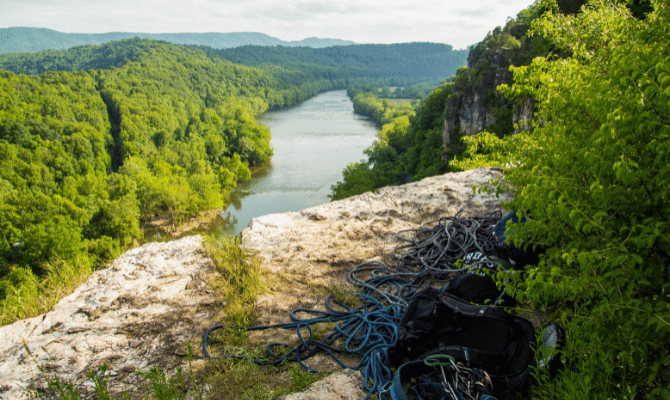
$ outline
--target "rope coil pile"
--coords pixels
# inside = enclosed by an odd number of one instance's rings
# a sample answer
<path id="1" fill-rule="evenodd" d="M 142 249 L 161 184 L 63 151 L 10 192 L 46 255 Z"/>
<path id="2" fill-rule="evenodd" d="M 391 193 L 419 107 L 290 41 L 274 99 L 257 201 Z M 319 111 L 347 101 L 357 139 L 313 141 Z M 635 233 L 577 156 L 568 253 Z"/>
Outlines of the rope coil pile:
<path id="1" fill-rule="evenodd" d="M 379 261 L 371 261 L 360 264 L 349 272 L 347 279 L 358 291 L 362 305 L 355 309 L 327 297 L 326 312 L 299 308 L 290 313 L 291 323 L 248 327 L 217 325 L 209 329 L 203 337 L 204 355 L 209 358 L 229 358 L 248 359 L 244 356 L 228 355 L 214 357 L 209 353 L 208 338 L 211 333 L 225 327 L 250 331 L 270 328 L 295 329 L 299 340 L 297 345 L 282 343 L 269 343 L 266 349 L 270 361 L 251 360 L 260 365 L 276 365 L 286 360 L 298 362 L 304 369 L 320 373 L 303 362 L 317 353 L 324 353 L 332 358 L 339 366 L 360 370 L 363 375 L 368 398 L 374 394 L 386 394 L 394 375 L 389 366 L 389 349 L 395 345 L 398 337 L 398 325 L 412 296 L 424 287 L 439 285 L 444 288 L 451 276 L 464 269 L 475 271 L 496 266 L 484 257 L 472 257 L 473 253 L 483 254 L 493 248 L 493 228 L 503 217 L 499 211 L 480 217 L 459 217 L 460 213 L 453 217 L 444 217 L 426 227 L 398 232 L 397 236 L 403 243 L 395 248 L 392 254 L 397 263 L 394 268 Z M 336 322 L 333 332 L 321 340 L 314 339 L 313 330 L 314 324 Z M 361 358 L 357 366 L 349 366 L 342 362 L 337 355 L 357 355 Z M 299 318 L 298 314 L 312 315 L 312 318 Z M 464 264 L 464 259 L 470 259 L 472 263 Z M 281 355 L 276 349 L 284 349 Z"/>

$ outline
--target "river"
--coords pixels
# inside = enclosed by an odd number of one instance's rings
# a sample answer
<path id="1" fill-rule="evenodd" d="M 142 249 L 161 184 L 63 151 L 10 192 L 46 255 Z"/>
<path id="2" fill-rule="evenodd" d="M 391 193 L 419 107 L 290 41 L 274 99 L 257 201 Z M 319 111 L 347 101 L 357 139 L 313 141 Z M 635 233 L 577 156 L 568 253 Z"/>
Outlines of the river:
<path id="1" fill-rule="evenodd" d="M 342 170 L 350 163 L 366 158 L 362 151 L 374 142 L 378 129 L 374 123 L 366 118 L 354 114 L 352 103 L 344 91 L 331 91 L 319 95 L 295 107 L 265 113 L 258 121 L 270 128 L 274 153 L 270 163 L 254 175 L 250 181 L 241 183 L 233 194 L 232 202 L 222 213 L 213 227 L 214 233 L 238 235 L 254 217 L 268 214 L 295 211 L 327 203 L 331 186 L 342 179 Z"/>

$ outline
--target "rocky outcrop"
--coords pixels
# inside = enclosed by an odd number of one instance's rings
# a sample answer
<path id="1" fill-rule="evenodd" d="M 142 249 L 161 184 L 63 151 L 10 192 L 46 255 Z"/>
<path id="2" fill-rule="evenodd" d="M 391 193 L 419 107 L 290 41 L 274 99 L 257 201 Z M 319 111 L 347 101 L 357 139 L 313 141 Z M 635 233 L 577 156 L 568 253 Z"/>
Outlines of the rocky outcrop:
<path id="1" fill-rule="evenodd" d="M 211 261 L 204 255 L 200 236 L 191 236 L 173 242 L 148 244 L 129 251 L 120 257 L 108 268 L 94 273 L 83 285 L 57 303 L 51 311 L 38 317 L 19 321 L 0 328 L 0 396 L 3 400 L 37 398 L 47 387 L 47 380 L 57 376 L 61 381 L 73 382 L 84 392 L 93 386 L 88 373 L 98 371 L 103 364 L 108 367 L 109 384 L 112 391 L 141 386 L 138 371 L 147 371 L 154 364 L 167 371 L 174 371 L 177 366 L 186 363 L 187 342 L 198 343 L 202 335 L 215 319 L 220 305 L 214 293 L 207 289 L 206 281 L 213 272 Z"/>
<path id="2" fill-rule="evenodd" d="M 529 96 L 525 96 L 522 100 L 518 100 L 514 103 L 513 112 L 513 122 L 518 128 L 516 132 L 530 130 L 532 121 L 534 119 L 535 115 L 534 109 L 535 105 L 535 100 Z"/>
<path id="3" fill-rule="evenodd" d="M 462 149 L 458 139 L 465 135 L 473 135 L 485 130 L 501 135 L 506 135 L 530 128 L 530 122 L 534 117 L 534 100 L 530 97 L 519 98 L 511 102 L 496 90 L 500 84 L 511 84 L 513 76 L 510 67 L 515 61 L 515 53 L 512 49 L 496 47 L 483 50 L 474 57 L 470 56 L 468 62 L 467 76 L 458 81 L 455 93 L 448 98 L 445 110 L 445 116 L 443 130 L 443 158 L 447 161 Z M 514 128 L 517 123 L 519 128 Z"/>
<path id="4" fill-rule="evenodd" d="M 512 74 L 509 70 L 511 62 L 511 53 L 498 49 L 487 49 L 475 63 L 467 65 L 471 75 L 470 82 L 463 92 L 457 94 L 454 104 L 450 104 L 445 115 L 444 132 L 451 132 L 458 128 L 457 133 L 461 135 L 472 135 L 482 131 L 489 125 L 497 122 L 491 108 L 506 105 L 507 101 L 496 89 L 498 85 L 511 82 Z"/>
<path id="5" fill-rule="evenodd" d="M 291 394 L 282 398 L 281 400 L 322 400 L 326 399 L 331 400 L 362 400 L 365 396 L 365 392 L 363 392 L 363 377 L 360 372 L 349 369 L 346 369 L 341 372 L 335 373 L 322 380 L 311 385 L 299 393 Z"/>
<path id="6" fill-rule="evenodd" d="M 93 274 L 89 280 L 44 315 L 0 328 L 0 399 L 33 399 L 46 388 L 46 378 L 55 376 L 75 383 L 82 391 L 93 386 L 88 374 L 104 364 L 109 368 L 109 384 L 112 391 L 141 386 L 139 371 L 146 371 L 154 364 L 166 371 L 174 371 L 175 367 L 186 363 L 186 342 L 194 344 L 196 363 L 204 363 L 200 352 L 203 332 L 218 321 L 225 307 L 208 288 L 206 282 L 214 273 L 211 261 L 204 253 L 200 236 L 193 236 L 166 243 L 152 243 L 129 251 L 117 259 L 110 267 Z M 472 185 L 486 185 L 490 179 L 500 175 L 495 169 L 480 169 L 432 177 L 402 186 L 382 188 L 376 191 L 296 212 L 268 215 L 257 218 L 242 233 L 242 245 L 261 257 L 267 291 L 257 301 L 259 323 L 287 322 L 290 310 L 300 307 L 322 309 L 326 297 L 336 289 L 351 290 L 345 275 L 359 263 L 373 259 L 392 262 L 391 251 L 400 242 L 396 233 L 463 211 L 464 215 L 475 215 L 498 209 L 500 200 L 491 194 L 474 194 Z M 362 398 L 360 372 L 345 371 L 333 375 L 299 395 L 291 395 L 286 399 L 345 399 Z M 251 339 L 259 342 L 291 340 L 295 332 L 280 330 L 255 332 Z M 327 357 L 315 357 L 307 363 L 319 370 L 343 371 Z"/>

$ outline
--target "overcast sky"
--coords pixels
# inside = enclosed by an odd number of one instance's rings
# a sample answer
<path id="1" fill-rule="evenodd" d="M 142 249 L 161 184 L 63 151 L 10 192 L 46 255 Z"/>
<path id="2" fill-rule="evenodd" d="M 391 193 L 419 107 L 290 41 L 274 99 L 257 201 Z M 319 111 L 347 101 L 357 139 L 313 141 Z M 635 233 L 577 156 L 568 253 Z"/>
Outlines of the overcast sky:
<path id="1" fill-rule="evenodd" d="M 0 0 L 0 28 L 15 27 L 41 27 L 71 33 L 133 32 L 152 33 L 195 32 L 260 32 L 286 41 L 299 40 L 311 37 L 344 39 L 360 43 L 393 43 L 417 41 L 426 41 L 450 44 L 459 50 L 482 40 L 488 31 L 499 25 L 504 25 L 507 17 L 515 17 L 518 12 L 532 4 L 532 0 L 293 0 Z"/>

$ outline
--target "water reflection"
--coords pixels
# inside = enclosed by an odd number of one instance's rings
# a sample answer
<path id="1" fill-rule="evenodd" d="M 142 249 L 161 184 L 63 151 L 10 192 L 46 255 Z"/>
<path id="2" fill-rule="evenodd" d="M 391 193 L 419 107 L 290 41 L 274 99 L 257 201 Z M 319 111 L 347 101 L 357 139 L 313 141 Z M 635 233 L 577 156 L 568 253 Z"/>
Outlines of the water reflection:
<path id="1" fill-rule="evenodd" d="M 298 106 L 284 110 L 266 113 L 260 121 L 270 128 L 274 153 L 271 163 L 255 171 L 251 180 L 240 184 L 230 199 L 230 205 L 211 223 L 210 232 L 214 234 L 237 234 L 247 227 L 251 219 L 262 215 L 300 210 L 328 202 L 331 185 L 342 179 L 342 171 L 348 164 L 365 158 L 363 150 L 371 145 L 376 136 L 377 128 L 373 123 L 353 113 L 353 106 L 345 91 L 335 91 L 319 95 Z"/>

